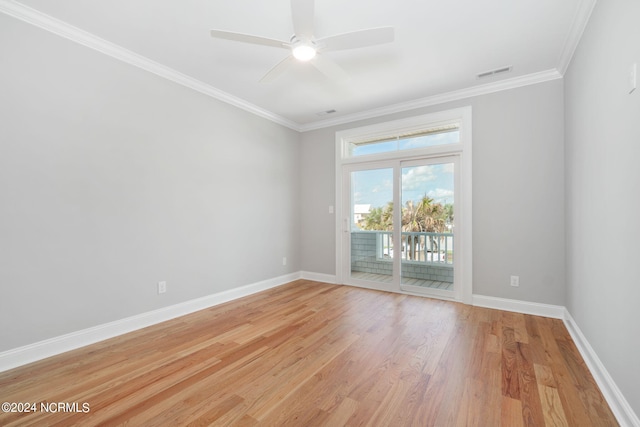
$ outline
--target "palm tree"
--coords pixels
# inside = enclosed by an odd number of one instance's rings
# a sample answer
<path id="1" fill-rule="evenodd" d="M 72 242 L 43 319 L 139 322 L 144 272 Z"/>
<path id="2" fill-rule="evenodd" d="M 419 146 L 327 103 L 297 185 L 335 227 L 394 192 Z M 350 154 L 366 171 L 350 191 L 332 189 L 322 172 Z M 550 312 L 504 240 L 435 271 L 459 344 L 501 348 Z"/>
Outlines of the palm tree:
<path id="1" fill-rule="evenodd" d="M 417 203 L 412 200 L 407 201 L 402 208 L 401 221 L 401 228 L 403 232 L 424 232 L 441 233 L 447 231 L 447 221 L 453 219 L 453 205 L 447 205 L 443 206 L 425 195 Z M 367 230 L 390 231 L 393 229 L 393 203 L 389 202 L 386 206 L 382 207 L 373 208 L 367 217 L 362 221 L 362 229 Z M 421 243 L 420 239 L 413 236 L 402 236 L 403 246 L 407 248 L 407 259 L 412 260 L 416 258 L 417 248 Z M 430 248 L 437 248 L 439 246 L 434 237 L 430 237 Z M 423 245 L 427 246 L 426 240 Z"/>
<path id="2" fill-rule="evenodd" d="M 446 204 L 445 202 L 444 208 L 445 218 L 444 218 L 446 223 L 448 224 L 452 224 L 454 220 L 454 208 L 453 204 Z"/>
<path id="3" fill-rule="evenodd" d="M 423 229 L 419 231 L 442 233 L 446 230 L 446 213 L 444 207 L 439 203 L 434 204 L 432 199 L 431 199 L 425 195 L 418 204 L 418 209 L 420 213 L 420 217 L 423 223 Z"/>
<path id="4" fill-rule="evenodd" d="M 419 204 L 415 205 L 413 201 L 409 199 L 403 208 L 402 215 L 402 232 L 418 232 L 423 231 L 422 220 L 421 222 Z M 406 236 L 402 236 L 403 245 L 407 250 L 407 259 L 411 260 L 416 258 L 415 257 L 417 243 L 413 235 Z"/>
<path id="5" fill-rule="evenodd" d="M 367 230 L 380 230 L 381 224 L 382 207 L 377 207 L 371 209 L 371 210 L 362 221 L 358 224 L 362 229 Z"/>
<path id="6" fill-rule="evenodd" d="M 447 213 L 444 207 L 439 203 L 433 203 L 434 200 L 424 195 L 422 199 L 416 203 L 411 200 L 407 201 L 403 210 L 402 221 L 402 231 L 407 232 L 422 232 L 441 233 L 446 231 Z M 406 244 L 408 251 L 408 259 L 416 259 L 416 247 L 421 243 L 420 238 L 416 239 L 412 236 L 407 239 Z M 439 244 L 433 236 L 429 236 L 430 244 L 428 247 L 437 250 Z M 423 245 L 427 246 L 426 240 Z"/>
<path id="7" fill-rule="evenodd" d="M 383 228 L 382 229 L 386 231 L 389 231 L 393 229 L 393 202 L 388 202 L 382 212 L 381 219 L 381 224 Z"/>

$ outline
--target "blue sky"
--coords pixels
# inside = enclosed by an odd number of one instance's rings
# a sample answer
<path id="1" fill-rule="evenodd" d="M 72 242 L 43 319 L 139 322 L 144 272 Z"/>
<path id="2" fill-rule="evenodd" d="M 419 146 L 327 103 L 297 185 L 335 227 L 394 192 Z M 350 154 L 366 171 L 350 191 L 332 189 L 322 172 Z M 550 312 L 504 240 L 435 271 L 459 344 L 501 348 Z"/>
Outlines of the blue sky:
<path id="1" fill-rule="evenodd" d="M 454 184 L 453 163 L 448 163 L 402 168 L 402 202 L 403 206 L 408 200 L 419 201 L 425 194 L 437 203 L 445 204 L 454 202 Z M 352 177 L 352 198 L 353 204 L 370 204 L 372 208 L 384 206 L 393 199 L 393 172 L 391 168 L 353 172 Z M 442 132 L 411 138 L 359 145 L 353 145 L 351 155 L 355 157 L 383 153 L 416 149 L 459 142 L 460 132 L 456 128 Z"/>
<path id="2" fill-rule="evenodd" d="M 411 167 L 402 169 L 402 199 L 403 204 L 410 200 L 419 201 L 425 194 L 437 203 L 453 203 L 454 177 L 452 163 Z M 371 204 L 371 207 L 382 207 L 393 199 L 393 172 L 391 168 L 352 172 L 352 199 L 354 204 Z"/>
<path id="3" fill-rule="evenodd" d="M 445 132 L 411 138 L 407 138 L 377 143 L 372 143 L 360 145 L 354 145 L 352 148 L 352 157 L 390 152 L 416 149 L 459 142 L 460 134 L 459 129 Z"/>

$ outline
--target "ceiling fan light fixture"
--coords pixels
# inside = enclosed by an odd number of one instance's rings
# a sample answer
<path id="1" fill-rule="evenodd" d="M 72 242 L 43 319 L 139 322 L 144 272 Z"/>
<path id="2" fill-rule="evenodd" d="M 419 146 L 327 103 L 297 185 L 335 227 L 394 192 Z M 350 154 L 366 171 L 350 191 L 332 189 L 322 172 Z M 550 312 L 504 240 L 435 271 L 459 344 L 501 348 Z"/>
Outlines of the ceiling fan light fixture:
<path id="1" fill-rule="evenodd" d="M 261 78 L 260 82 L 268 83 L 284 73 L 288 67 L 294 66 L 296 62 L 302 62 L 304 66 L 310 65 L 326 77 L 331 79 L 347 81 L 348 77 L 347 73 L 329 57 L 324 56 L 324 52 L 363 48 L 392 42 L 394 38 L 394 29 L 390 27 L 379 27 L 353 31 L 316 39 L 314 35 L 315 30 L 314 26 L 315 0 L 291 0 L 291 15 L 294 33 L 288 41 L 280 40 L 223 30 L 214 29 L 210 30 L 210 35 L 216 38 L 289 50 L 289 55 L 272 68 Z"/>
<path id="2" fill-rule="evenodd" d="M 306 43 L 300 43 L 293 47 L 292 53 L 295 58 L 300 61 L 306 62 L 312 59 L 316 56 L 316 49 L 313 45 Z"/>

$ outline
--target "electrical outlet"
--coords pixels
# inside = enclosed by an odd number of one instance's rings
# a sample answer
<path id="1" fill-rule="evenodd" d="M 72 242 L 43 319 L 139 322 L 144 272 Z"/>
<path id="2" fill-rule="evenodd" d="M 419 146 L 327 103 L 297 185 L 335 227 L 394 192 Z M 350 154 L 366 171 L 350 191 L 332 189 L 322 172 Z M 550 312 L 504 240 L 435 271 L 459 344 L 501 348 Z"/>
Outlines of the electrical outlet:
<path id="1" fill-rule="evenodd" d="M 510 285 L 514 287 L 518 287 L 519 285 L 519 276 L 511 276 L 510 279 Z"/>
<path id="2" fill-rule="evenodd" d="M 158 282 L 158 294 L 161 294 L 166 293 L 167 289 L 167 282 L 165 281 L 162 281 Z"/>
<path id="3" fill-rule="evenodd" d="M 285 257 L 283 257 L 282 261 L 282 265 L 285 266 L 287 265 L 287 258 Z"/>

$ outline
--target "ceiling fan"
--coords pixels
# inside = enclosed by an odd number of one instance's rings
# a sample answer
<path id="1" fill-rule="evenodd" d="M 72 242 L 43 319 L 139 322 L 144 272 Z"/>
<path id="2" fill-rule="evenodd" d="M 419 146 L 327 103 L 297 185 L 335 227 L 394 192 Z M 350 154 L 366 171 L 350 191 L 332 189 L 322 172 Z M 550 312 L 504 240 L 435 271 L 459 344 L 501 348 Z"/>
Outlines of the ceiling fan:
<path id="1" fill-rule="evenodd" d="M 347 78 L 346 72 L 332 60 L 321 54 L 325 52 L 351 49 L 370 46 L 392 42 L 394 38 L 394 29 L 390 27 L 381 27 L 355 31 L 317 39 L 314 36 L 314 0 L 291 0 L 291 7 L 293 22 L 294 34 L 289 41 L 284 41 L 257 36 L 221 30 L 210 30 L 211 37 L 216 38 L 287 49 L 291 50 L 291 54 L 275 66 L 262 78 L 260 82 L 271 82 L 283 73 L 296 61 L 307 62 L 329 78 L 339 80 Z"/>

